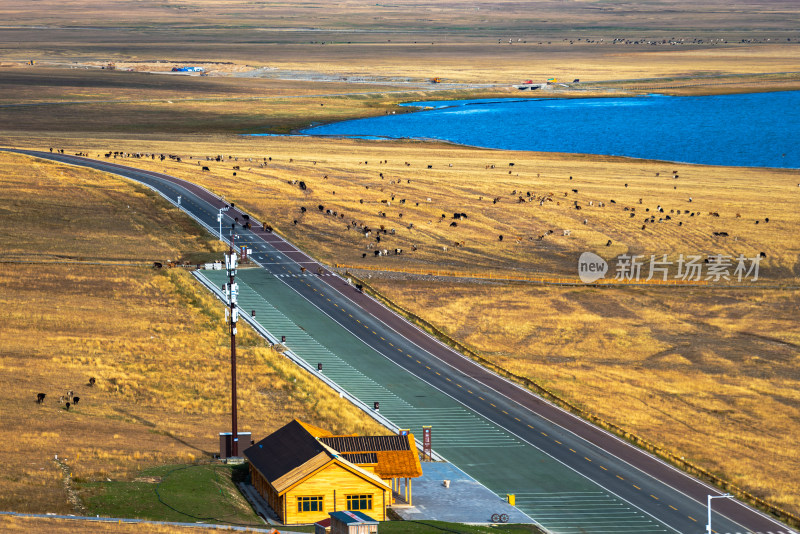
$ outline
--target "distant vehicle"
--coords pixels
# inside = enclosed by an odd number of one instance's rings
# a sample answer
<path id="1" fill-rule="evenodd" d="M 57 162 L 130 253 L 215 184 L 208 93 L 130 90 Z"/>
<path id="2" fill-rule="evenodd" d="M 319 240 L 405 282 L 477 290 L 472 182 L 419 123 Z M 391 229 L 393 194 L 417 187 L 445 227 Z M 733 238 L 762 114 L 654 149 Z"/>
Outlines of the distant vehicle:
<path id="1" fill-rule="evenodd" d="M 528 85 L 535 83 L 533 81 L 533 80 L 526 80 L 521 83 Z"/>
<path id="2" fill-rule="evenodd" d="M 441 79 L 438 77 L 436 77 L 430 80 L 430 82 L 436 84 L 441 83 Z"/>

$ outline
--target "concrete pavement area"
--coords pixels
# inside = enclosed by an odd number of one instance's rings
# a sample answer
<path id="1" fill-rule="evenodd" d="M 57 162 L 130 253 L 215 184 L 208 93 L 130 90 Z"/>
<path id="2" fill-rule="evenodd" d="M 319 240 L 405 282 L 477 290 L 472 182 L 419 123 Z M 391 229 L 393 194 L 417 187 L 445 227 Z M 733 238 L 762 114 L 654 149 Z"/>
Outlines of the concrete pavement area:
<path id="1" fill-rule="evenodd" d="M 492 514 L 508 514 L 510 523 L 534 523 L 532 519 L 452 464 L 447 462 L 422 462 L 423 476 L 412 481 L 412 506 L 394 506 L 393 510 L 405 520 L 435 520 L 465 523 L 490 523 Z M 449 480 L 449 488 L 444 485 L 444 480 Z"/>

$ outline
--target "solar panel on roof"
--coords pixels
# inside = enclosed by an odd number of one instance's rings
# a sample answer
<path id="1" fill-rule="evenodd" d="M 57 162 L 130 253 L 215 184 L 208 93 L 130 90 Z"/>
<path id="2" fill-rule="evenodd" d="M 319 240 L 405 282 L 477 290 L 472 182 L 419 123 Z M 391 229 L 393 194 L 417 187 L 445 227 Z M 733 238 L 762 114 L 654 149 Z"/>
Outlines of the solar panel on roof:
<path id="1" fill-rule="evenodd" d="M 321 442 L 337 451 L 341 453 L 352 452 L 402 451 L 403 450 L 409 450 L 409 442 L 407 436 L 392 435 L 394 436 L 345 436 L 323 437 L 319 438 Z"/>

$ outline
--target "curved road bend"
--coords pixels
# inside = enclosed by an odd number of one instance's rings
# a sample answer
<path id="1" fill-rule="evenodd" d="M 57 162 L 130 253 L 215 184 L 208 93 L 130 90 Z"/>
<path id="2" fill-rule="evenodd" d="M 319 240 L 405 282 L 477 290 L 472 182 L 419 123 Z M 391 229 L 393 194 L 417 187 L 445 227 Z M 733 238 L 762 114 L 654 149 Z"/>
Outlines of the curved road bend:
<path id="1" fill-rule="evenodd" d="M 245 244 L 254 249 L 252 259 L 378 352 L 419 378 L 607 490 L 677 533 L 705 533 L 707 495 L 721 495 L 720 491 L 670 466 L 649 454 L 538 397 L 531 392 L 489 371 L 443 344 L 368 296 L 356 291 L 340 278 L 280 237 L 255 227 L 251 231 L 237 227 L 237 244 Z M 0 149 L 116 174 L 149 186 L 174 202 L 182 195 L 181 208 L 216 235 L 218 231 L 217 212 L 228 204 L 204 188 L 172 176 L 75 156 L 28 150 Z M 731 499 L 715 499 L 712 506 L 714 531 L 720 533 L 793 533 L 787 526 L 744 504 Z M 243 211 L 229 209 L 223 229 L 229 229 L 234 216 L 243 221 Z M 301 266 L 318 275 L 299 277 Z"/>

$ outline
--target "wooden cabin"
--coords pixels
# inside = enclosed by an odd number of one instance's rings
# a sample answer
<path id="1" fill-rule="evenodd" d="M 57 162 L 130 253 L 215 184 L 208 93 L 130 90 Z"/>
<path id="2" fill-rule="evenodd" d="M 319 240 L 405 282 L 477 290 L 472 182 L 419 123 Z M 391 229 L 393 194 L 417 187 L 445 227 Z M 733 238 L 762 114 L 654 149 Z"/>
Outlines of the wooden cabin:
<path id="1" fill-rule="evenodd" d="M 393 436 L 335 436 L 326 430 L 295 420 L 245 450 L 243 454 L 248 461 L 253 485 L 276 513 L 283 524 L 308 524 L 327 518 L 330 512 L 343 511 L 362 511 L 378 521 L 386 520 L 386 506 L 393 504 L 393 489 L 400 487 L 399 479 L 405 479 L 408 496 L 410 499 L 410 478 L 421 476 L 422 472 L 413 435 Z"/>

